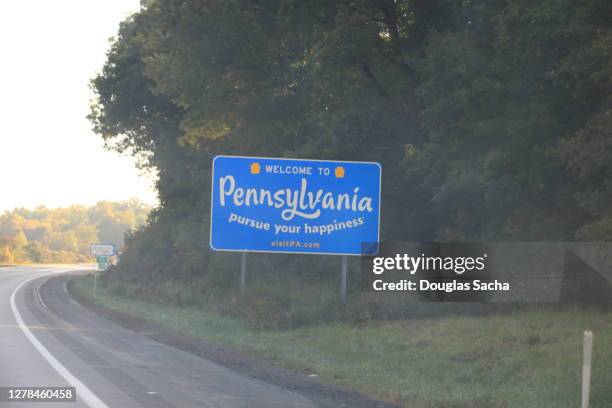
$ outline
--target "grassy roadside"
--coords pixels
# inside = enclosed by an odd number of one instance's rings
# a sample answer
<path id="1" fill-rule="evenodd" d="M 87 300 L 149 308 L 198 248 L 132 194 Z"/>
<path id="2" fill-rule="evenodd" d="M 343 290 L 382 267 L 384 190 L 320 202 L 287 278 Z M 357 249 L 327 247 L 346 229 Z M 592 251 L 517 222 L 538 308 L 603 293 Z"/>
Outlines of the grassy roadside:
<path id="1" fill-rule="evenodd" d="M 579 310 L 518 312 L 510 315 L 478 317 L 455 317 L 406 321 L 370 322 L 357 325 L 332 324 L 281 331 L 250 330 L 239 320 L 209 313 L 200 309 L 172 307 L 112 293 L 99 286 L 96 301 L 101 306 L 160 324 L 183 333 L 202 337 L 213 343 L 232 347 L 296 370 L 319 375 L 324 380 L 352 388 L 375 397 L 401 403 L 409 408 L 577 407 L 580 399 L 580 369 L 582 331 L 589 328 L 595 332 L 592 402 L 592 408 L 609 407 L 612 403 L 612 313 Z M 85 297 L 92 299 L 91 277 L 77 277 L 70 282 L 69 289 Z"/>

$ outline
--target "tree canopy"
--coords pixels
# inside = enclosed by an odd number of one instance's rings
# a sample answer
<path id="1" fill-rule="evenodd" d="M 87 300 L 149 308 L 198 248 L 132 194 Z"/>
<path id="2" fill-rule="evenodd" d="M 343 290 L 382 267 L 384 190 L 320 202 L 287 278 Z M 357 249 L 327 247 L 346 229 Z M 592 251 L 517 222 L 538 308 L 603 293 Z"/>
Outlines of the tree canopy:
<path id="1" fill-rule="evenodd" d="M 206 274 L 217 261 L 207 250 L 211 159 L 216 154 L 233 154 L 376 161 L 383 165 L 382 233 L 383 240 L 612 240 L 612 210 L 612 3 L 607 0 L 544 0 L 536 2 L 521 0 L 434 0 L 144 0 L 140 11 L 122 23 L 101 73 L 91 81 L 98 98 L 89 117 L 109 148 L 138 155 L 142 165 L 157 171 L 160 202 L 148 225 L 130 238 L 126 259 L 135 265 L 147 258 L 149 271 L 164 276 Z"/>

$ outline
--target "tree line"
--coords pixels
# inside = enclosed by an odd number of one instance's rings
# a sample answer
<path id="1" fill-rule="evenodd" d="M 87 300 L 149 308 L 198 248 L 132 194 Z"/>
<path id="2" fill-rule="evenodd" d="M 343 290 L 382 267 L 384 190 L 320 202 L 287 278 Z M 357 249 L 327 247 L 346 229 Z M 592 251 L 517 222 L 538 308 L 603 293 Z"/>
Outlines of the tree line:
<path id="1" fill-rule="evenodd" d="M 90 262 L 94 259 L 90 256 L 90 244 L 98 242 L 113 243 L 120 251 L 124 244 L 124 234 L 145 223 L 150 208 L 136 199 L 123 202 L 102 201 L 90 207 L 77 205 L 63 208 L 48 208 L 41 206 L 34 209 L 19 208 L 0 214 L 0 263 L 59 263 Z"/>
<path id="2" fill-rule="evenodd" d="M 122 22 L 101 72 L 91 82 L 97 98 L 89 115 L 94 128 L 110 149 L 135 155 L 143 167 L 157 171 L 160 206 L 151 215 L 150 222 L 130 237 L 123 260 L 124 276 L 141 283 L 200 278 L 221 286 L 236 269 L 233 255 L 211 253 L 208 247 L 211 160 L 215 154 L 376 161 L 383 165 L 382 240 L 449 241 L 585 240 L 610 241 L 612 237 L 612 3 L 607 0 L 467 0 L 143 0 L 141 10 Z M 328 258 L 260 255 L 261 270 L 294 272 L 306 279 L 321 279 L 333 261 Z"/>

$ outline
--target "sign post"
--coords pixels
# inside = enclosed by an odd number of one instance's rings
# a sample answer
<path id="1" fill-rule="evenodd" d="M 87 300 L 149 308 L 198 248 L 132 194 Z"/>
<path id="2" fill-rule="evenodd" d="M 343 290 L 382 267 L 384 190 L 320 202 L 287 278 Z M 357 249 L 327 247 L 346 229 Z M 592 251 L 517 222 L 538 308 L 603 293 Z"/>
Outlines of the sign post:
<path id="1" fill-rule="evenodd" d="M 346 301 L 347 281 L 348 259 L 346 255 L 342 255 L 341 260 L 341 271 L 340 294 L 342 302 Z"/>
<path id="2" fill-rule="evenodd" d="M 93 281 L 93 295 L 94 303 L 96 303 L 97 295 L 97 276 L 98 272 L 94 272 Z"/>
<path id="3" fill-rule="evenodd" d="M 378 163 L 364 162 L 308 160 L 255 157 L 218 156 L 213 159 L 212 180 L 210 246 L 212 250 L 242 252 L 240 285 L 243 292 L 246 282 L 246 252 L 290 253 L 342 255 L 340 296 L 346 298 L 348 256 L 359 256 L 365 253 L 361 243 L 377 243 L 379 238 L 381 180 L 381 168 Z M 366 255 L 372 255 L 378 251 L 377 245 L 369 245 Z"/>
<path id="4" fill-rule="evenodd" d="M 583 360 L 582 383 L 582 391 L 581 408 L 589 408 L 590 390 L 591 375 L 592 359 L 593 337 L 593 333 L 590 331 L 585 331 L 583 337 L 584 335 L 583 344 Z"/>
<path id="5" fill-rule="evenodd" d="M 241 252 L 241 258 L 240 279 L 240 290 L 241 294 L 244 294 L 246 286 L 247 263 L 247 252 Z"/>

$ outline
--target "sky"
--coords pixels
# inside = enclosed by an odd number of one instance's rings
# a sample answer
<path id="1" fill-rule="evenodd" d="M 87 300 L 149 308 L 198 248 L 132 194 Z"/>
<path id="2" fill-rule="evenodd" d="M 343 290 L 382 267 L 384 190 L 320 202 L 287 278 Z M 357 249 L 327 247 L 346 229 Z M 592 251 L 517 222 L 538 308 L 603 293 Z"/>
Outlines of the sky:
<path id="1" fill-rule="evenodd" d="M 134 197 L 155 205 L 154 177 L 137 169 L 133 158 L 104 150 L 102 139 L 91 131 L 91 125 L 86 118 L 93 95 L 88 82 L 103 66 L 110 39 L 116 33 L 120 22 L 139 8 L 139 0 L 43 0 L 25 1 L 2 2 L 0 8 L 0 211 L 22 206 L 33 207 L 40 205 L 55 207 L 77 204 L 92 204 L 101 200 L 123 200 Z"/>

